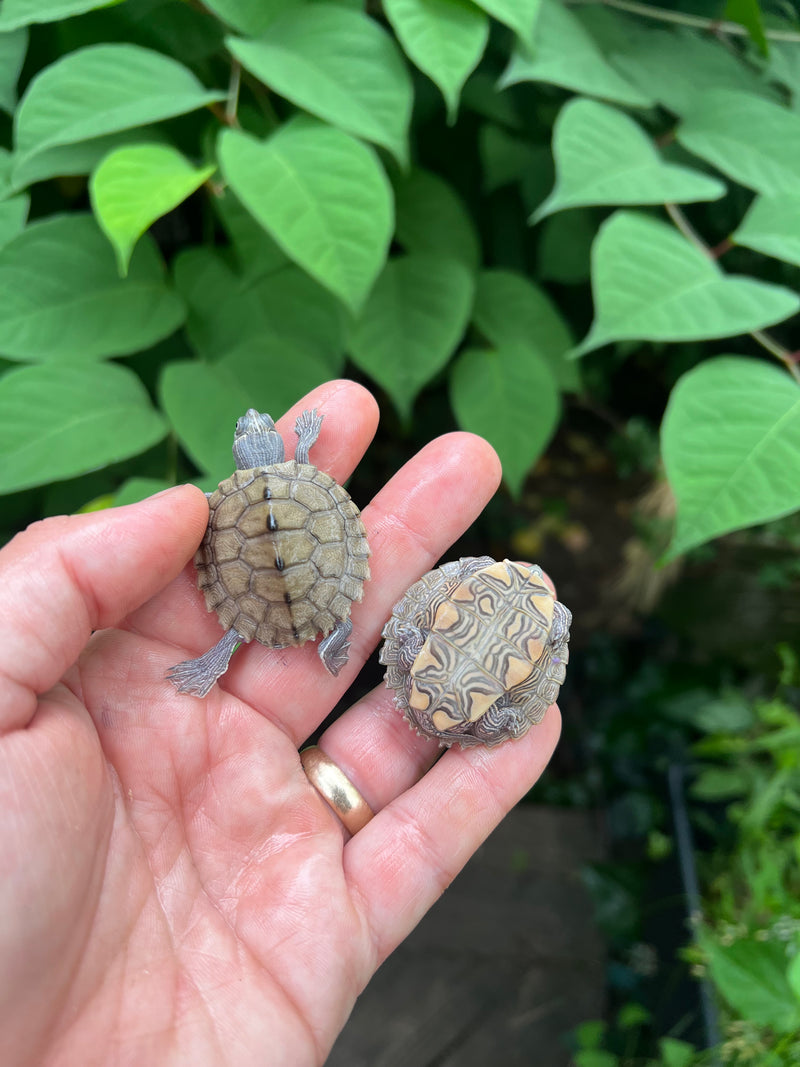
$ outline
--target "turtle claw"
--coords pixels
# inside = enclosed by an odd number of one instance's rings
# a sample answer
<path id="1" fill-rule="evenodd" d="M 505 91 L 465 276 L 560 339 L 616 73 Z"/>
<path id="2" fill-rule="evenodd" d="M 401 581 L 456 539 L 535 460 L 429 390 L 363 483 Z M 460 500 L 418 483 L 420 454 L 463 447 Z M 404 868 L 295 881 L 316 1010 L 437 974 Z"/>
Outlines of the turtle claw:
<path id="1" fill-rule="evenodd" d="M 349 637 L 352 631 L 352 622 L 348 619 L 339 621 L 331 632 L 320 643 L 318 647 L 318 653 L 324 665 L 330 674 L 336 677 L 348 661 L 350 646 Z"/>
<path id="2" fill-rule="evenodd" d="M 206 696 L 216 682 L 227 670 L 231 657 L 243 638 L 235 629 L 230 629 L 214 647 L 196 659 L 184 661 L 170 668 L 164 677 L 171 682 L 180 693 L 187 693 L 201 697 Z"/>
<path id="3" fill-rule="evenodd" d="M 317 409 L 303 411 L 296 421 L 294 430 L 298 438 L 295 454 L 296 462 L 304 464 L 309 463 L 309 451 L 318 438 L 323 420 L 323 416 L 318 415 Z"/>

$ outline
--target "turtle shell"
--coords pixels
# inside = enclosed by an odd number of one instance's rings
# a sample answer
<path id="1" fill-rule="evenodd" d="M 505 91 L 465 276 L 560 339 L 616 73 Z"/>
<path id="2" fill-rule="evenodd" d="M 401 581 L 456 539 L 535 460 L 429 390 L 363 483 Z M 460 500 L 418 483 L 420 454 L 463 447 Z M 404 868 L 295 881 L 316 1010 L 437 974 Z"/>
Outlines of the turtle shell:
<path id="1" fill-rule="evenodd" d="M 271 649 L 302 644 L 320 634 L 327 635 L 338 621 L 348 618 L 353 601 L 362 600 L 364 581 L 369 578 L 368 548 L 359 511 L 346 491 L 331 477 L 312 465 L 290 460 L 266 467 L 235 471 L 209 498 L 210 517 L 206 533 L 194 559 L 199 583 L 208 609 L 215 611 L 225 631 L 234 626 L 247 642 L 254 639 Z"/>
<path id="2" fill-rule="evenodd" d="M 386 684 L 396 690 L 395 701 L 417 732 L 437 738 L 444 745 L 496 744 L 511 737 L 519 737 L 543 717 L 547 707 L 555 701 L 565 676 L 571 613 L 555 599 L 538 566 L 479 557 L 446 564 L 417 581 L 396 606 L 384 630 L 385 643 L 379 659 L 387 665 Z"/>

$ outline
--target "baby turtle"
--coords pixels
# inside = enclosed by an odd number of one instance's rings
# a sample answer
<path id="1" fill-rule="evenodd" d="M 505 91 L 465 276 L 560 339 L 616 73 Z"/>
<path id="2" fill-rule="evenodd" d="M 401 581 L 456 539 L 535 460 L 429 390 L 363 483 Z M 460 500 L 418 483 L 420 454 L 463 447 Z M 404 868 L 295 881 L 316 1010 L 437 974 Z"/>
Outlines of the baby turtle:
<path id="1" fill-rule="evenodd" d="M 384 628 L 380 661 L 388 667 L 385 676 L 387 687 L 396 690 L 394 700 L 413 728 L 447 746 L 495 745 L 507 739 L 520 737 L 535 723 L 541 721 L 548 706 L 554 702 L 565 677 L 571 614 L 553 595 L 537 565 L 494 560 L 486 555 L 447 563 L 425 575 L 407 591 Z"/>
<path id="2" fill-rule="evenodd" d="M 364 582 L 369 578 L 369 551 L 359 511 L 346 491 L 330 476 L 309 463 L 309 451 L 319 435 L 322 419 L 315 410 L 302 412 L 294 425 L 298 439 L 294 460 L 285 460 L 284 444 L 270 417 L 251 408 L 237 422 L 232 449 L 237 470 L 209 496 L 210 515 L 207 530 L 194 559 L 199 587 L 203 592 L 208 611 L 215 610 L 225 633 L 214 647 L 198 658 L 175 665 L 166 675 L 179 691 L 204 696 L 227 669 L 232 655 L 240 643 L 254 640 L 272 649 L 302 644 L 323 633 L 318 653 L 328 671 L 336 676 L 348 659 L 351 603 L 362 599 Z"/>

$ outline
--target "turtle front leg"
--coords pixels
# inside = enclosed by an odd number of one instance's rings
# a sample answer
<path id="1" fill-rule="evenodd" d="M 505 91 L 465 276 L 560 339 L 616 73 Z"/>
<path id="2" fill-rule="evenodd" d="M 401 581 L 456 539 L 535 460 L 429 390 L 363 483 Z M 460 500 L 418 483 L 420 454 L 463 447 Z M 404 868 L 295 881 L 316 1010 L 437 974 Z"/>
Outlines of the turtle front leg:
<path id="1" fill-rule="evenodd" d="M 245 639 L 233 628 L 226 632 L 217 644 L 203 655 L 195 659 L 184 661 L 172 667 L 164 676 L 182 693 L 188 693 L 202 697 L 208 693 L 214 684 L 227 670 L 233 653 Z"/>
<path id="2" fill-rule="evenodd" d="M 319 655 L 325 667 L 333 676 L 337 676 L 342 668 L 348 661 L 350 646 L 349 638 L 352 631 L 352 622 L 348 619 L 339 621 L 331 632 L 319 643 L 318 650 Z"/>
<path id="3" fill-rule="evenodd" d="M 319 435 L 323 417 L 318 415 L 316 409 L 303 411 L 297 419 L 295 425 L 295 432 L 298 438 L 295 454 L 295 458 L 298 463 L 309 464 L 309 452 Z"/>

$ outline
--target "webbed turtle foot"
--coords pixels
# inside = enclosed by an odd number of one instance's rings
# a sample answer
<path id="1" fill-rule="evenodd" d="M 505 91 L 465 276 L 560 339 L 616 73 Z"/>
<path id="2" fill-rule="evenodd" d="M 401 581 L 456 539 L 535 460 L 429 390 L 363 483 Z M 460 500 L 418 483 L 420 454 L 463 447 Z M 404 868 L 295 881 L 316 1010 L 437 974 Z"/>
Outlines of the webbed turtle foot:
<path id="1" fill-rule="evenodd" d="M 350 646 L 349 638 L 352 631 L 352 622 L 348 619 L 339 621 L 331 632 L 320 643 L 318 647 L 318 653 L 325 667 L 333 676 L 337 676 L 342 668 L 348 661 Z"/>
<path id="2" fill-rule="evenodd" d="M 319 435 L 323 418 L 318 414 L 316 409 L 303 411 L 296 421 L 294 430 L 298 438 L 295 454 L 296 462 L 304 464 L 309 463 L 309 452 Z"/>
<path id="3" fill-rule="evenodd" d="M 181 662 L 170 669 L 165 676 L 176 688 L 181 693 L 188 693 L 201 697 L 206 696 L 214 684 L 225 672 L 228 668 L 231 657 L 243 638 L 235 629 L 229 629 L 215 646 L 198 658 Z"/>

